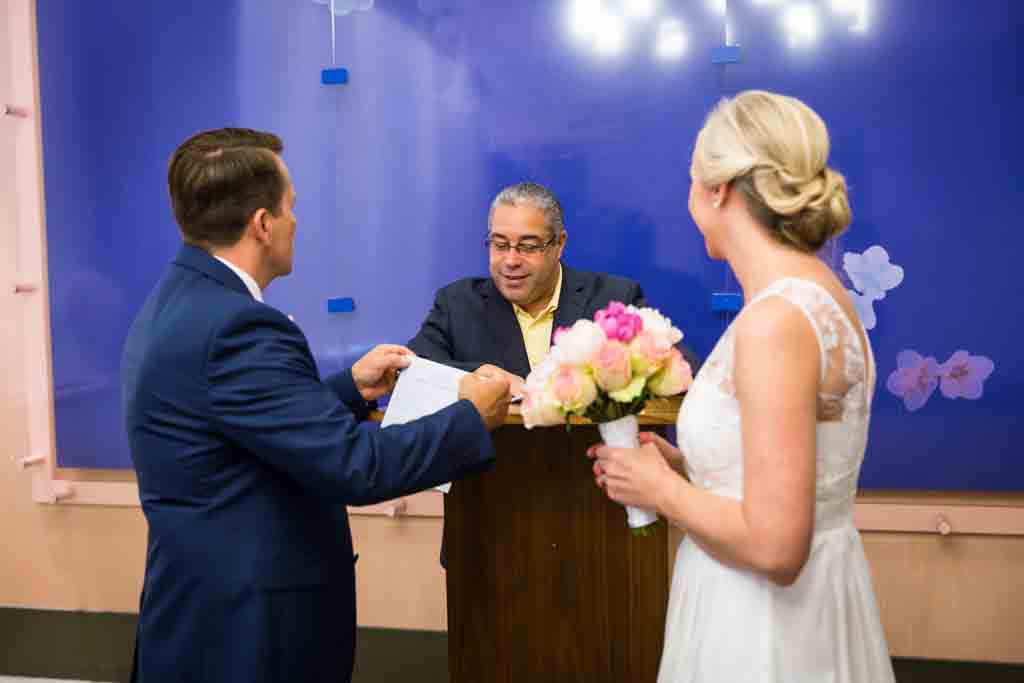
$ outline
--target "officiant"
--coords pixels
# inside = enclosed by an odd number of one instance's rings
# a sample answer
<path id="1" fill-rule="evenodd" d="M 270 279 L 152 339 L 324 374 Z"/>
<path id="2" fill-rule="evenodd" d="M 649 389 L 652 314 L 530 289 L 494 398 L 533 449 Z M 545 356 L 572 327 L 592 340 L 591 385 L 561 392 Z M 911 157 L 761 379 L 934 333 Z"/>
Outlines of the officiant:
<path id="1" fill-rule="evenodd" d="M 549 350 L 555 329 L 571 326 L 578 319 L 590 317 L 613 301 L 640 306 L 647 305 L 640 284 L 627 278 L 603 273 L 579 271 L 564 265 L 561 260 L 568 237 L 561 203 L 548 188 L 533 182 L 522 182 L 502 189 L 491 202 L 485 246 L 489 255 L 490 278 L 471 277 L 460 279 L 440 289 L 421 328 L 407 346 L 419 356 L 470 371 L 489 364 L 507 373 L 514 395 L 532 368 L 540 362 Z M 695 375 L 700 363 L 691 350 L 679 345 Z M 442 535 L 441 566 L 446 567 L 445 539 Z"/>

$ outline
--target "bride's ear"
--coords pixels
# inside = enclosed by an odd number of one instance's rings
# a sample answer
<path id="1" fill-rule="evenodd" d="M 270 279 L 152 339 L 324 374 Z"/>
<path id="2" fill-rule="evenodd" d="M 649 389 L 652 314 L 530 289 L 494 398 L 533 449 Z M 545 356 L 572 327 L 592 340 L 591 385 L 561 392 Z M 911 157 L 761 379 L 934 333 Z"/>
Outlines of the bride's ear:
<path id="1" fill-rule="evenodd" d="M 711 189 L 712 199 L 712 205 L 715 209 L 719 209 L 727 202 L 731 189 L 731 185 L 728 183 L 723 183 Z"/>

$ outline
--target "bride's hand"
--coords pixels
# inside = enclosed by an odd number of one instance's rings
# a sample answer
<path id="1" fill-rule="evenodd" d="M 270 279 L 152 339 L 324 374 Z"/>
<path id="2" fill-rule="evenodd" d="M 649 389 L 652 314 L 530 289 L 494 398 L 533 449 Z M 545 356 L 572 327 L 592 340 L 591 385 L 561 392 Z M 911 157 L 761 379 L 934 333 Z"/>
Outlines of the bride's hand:
<path id="1" fill-rule="evenodd" d="M 657 503 L 662 499 L 663 487 L 674 478 L 667 462 L 654 445 L 648 444 L 635 449 L 610 447 L 604 444 L 598 444 L 588 449 L 587 455 L 595 460 L 593 468 L 596 484 L 605 491 L 609 498 L 622 504 L 656 509 Z"/>
<path id="2" fill-rule="evenodd" d="M 642 445 L 653 444 L 664 459 L 674 470 L 684 477 L 688 479 L 685 469 L 685 458 L 680 449 L 672 444 L 655 432 L 639 432 L 639 440 Z"/>

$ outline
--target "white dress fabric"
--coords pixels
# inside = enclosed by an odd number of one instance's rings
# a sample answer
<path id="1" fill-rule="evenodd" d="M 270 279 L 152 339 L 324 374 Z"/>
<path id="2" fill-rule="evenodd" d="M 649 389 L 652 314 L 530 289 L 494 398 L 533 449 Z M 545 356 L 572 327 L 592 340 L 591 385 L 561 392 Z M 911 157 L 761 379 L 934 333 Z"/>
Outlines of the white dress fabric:
<path id="1" fill-rule="evenodd" d="M 865 352 L 857 329 L 827 290 L 810 281 L 785 277 L 753 296 L 744 311 L 768 297 L 781 297 L 803 312 L 817 336 L 821 353 L 822 389 L 818 402 L 815 522 L 810 556 L 793 586 L 781 587 L 758 574 L 719 563 L 688 537 L 681 542 L 675 565 L 666 622 L 665 644 L 658 683 L 886 683 L 895 680 L 861 539 L 851 519 L 856 487 L 866 445 L 875 374 L 870 347 Z M 743 499 L 742 423 L 733 385 L 734 324 L 727 329 L 691 386 L 677 425 L 680 446 L 687 459 L 688 474 L 694 484 L 723 497 Z"/>

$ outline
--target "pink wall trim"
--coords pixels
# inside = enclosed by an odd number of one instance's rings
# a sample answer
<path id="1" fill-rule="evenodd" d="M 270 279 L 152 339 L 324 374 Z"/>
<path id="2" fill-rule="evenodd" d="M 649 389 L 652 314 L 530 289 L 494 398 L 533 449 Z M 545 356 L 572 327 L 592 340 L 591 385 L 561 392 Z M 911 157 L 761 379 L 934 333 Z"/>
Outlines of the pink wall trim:
<path id="1" fill-rule="evenodd" d="M 1024 502 L 999 500 L 1001 504 L 972 504 L 944 501 L 932 494 L 918 494 L 927 497 L 927 502 L 905 502 L 913 499 L 914 493 L 903 496 L 901 502 L 888 502 L 873 500 L 869 499 L 856 502 L 854 516 L 857 527 L 863 531 L 930 533 L 942 535 L 959 534 L 1008 536 L 1024 536 Z M 75 505 L 140 506 L 136 482 L 130 481 L 90 481 L 53 477 L 46 479 L 43 471 L 33 482 L 33 497 L 38 502 L 65 506 Z M 443 517 L 443 494 L 430 490 L 374 505 L 348 508 L 351 514 L 365 516 L 406 517 Z"/>

